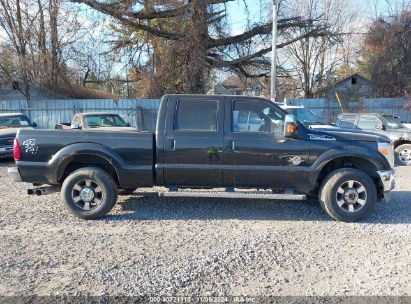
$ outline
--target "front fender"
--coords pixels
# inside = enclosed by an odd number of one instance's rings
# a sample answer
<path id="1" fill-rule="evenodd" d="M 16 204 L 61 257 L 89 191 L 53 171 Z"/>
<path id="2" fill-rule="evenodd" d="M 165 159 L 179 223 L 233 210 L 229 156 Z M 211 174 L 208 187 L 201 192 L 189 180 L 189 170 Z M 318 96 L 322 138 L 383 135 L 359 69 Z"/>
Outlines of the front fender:
<path id="1" fill-rule="evenodd" d="M 309 171 L 310 171 L 309 179 L 311 184 L 314 185 L 318 182 L 318 179 L 323 169 L 331 162 L 340 158 L 355 158 L 363 161 L 364 165 L 372 164 L 372 168 L 368 167 L 368 172 L 377 177 L 378 177 L 378 170 L 382 170 L 389 169 L 390 167 L 388 160 L 381 154 L 376 150 L 373 150 L 369 148 L 362 147 L 350 145 L 336 147 L 328 150 L 320 155 L 314 162 L 310 167 Z M 369 172 L 370 170 L 373 172 Z"/>
<path id="2" fill-rule="evenodd" d="M 351 145 L 345 145 L 328 150 L 324 153 L 319 156 L 312 165 L 312 167 L 315 171 L 319 172 L 330 162 L 336 159 L 341 158 L 348 158 L 350 157 L 355 158 L 359 158 L 371 163 L 375 166 L 376 170 L 380 170 L 389 169 L 390 165 L 388 161 L 382 154 L 375 150 L 368 148 Z"/>

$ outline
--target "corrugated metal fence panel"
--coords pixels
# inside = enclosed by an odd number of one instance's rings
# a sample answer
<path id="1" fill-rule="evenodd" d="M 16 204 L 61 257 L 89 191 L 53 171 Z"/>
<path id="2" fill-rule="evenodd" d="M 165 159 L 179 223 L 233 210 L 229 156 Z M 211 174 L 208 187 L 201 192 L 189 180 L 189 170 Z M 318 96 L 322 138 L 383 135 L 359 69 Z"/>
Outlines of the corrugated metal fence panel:
<path id="1" fill-rule="evenodd" d="M 360 112 L 379 113 L 395 115 L 406 121 L 411 121 L 411 111 L 404 106 L 407 105 L 407 100 L 402 98 L 372 98 L 370 99 L 363 99 L 359 101 L 342 101 L 345 112 Z M 342 112 L 337 100 L 329 99 L 289 99 L 286 104 L 293 105 L 302 105 L 310 110 L 321 118 L 326 122 L 334 122 L 338 115 Z"/>
<path id="2" fill-rule="evenodd" d="M 74 113 L 85 112 L 109 112 L 119 114 L 128 122 L 133 126 L 145 130 L 154 130 L 156 116 L 160 103 L 160 99 L 142 99 L 98 100 L 94 99 L 92 100 L 55 100 L 31 101 L 29 110 L 26 106 L 25 100 L 0 100 L 0 113 L 9 112 L 23 112 L 33 121 L 37 123 L 40 128 L 54 128 L 56 123 L 65 122 L 70 122 Z M 373 99 L 365 99 L 358 101 L 343 102 L 344 108 L 346 112 L 376 112 L 397 115 L 403 120 L 411 121 L 411 111 L 404 107 L 407 103 L 407 99 L 384 98 L 377 98 Z M 314 113 L 327 122 L 334 122 L 341 110 L 336 100 L 328 99 L 290 99 L 286 101 L 290 105 L 302 105 L 307 108 L 311 109 Z"/>
<path id="3" fill-rule="evenodd" d="M 4 100 L 0 100 L 0 113 L 22 112 L 28 116 L 32 121 L 37 123 L 40 128 L 54 128 L 57 123 L 64 122 L 70 122 L 75 113 L 84 112 L 108 112 L 120 115 L 133 126 L 146 130 L 154 130 L 155 126 L 155 120 L 153 123 L 153 117 L 155 118 L 159 107 L 160 99 L 137 99 L 103 100 L 91 99 L 89 100 L 54 100 L 30 101 L 30 108 L 26 109 L 26 102 L 23 100 L 14 100 L 8 101 Z M 141 121 L 139 123 L 138 118 L 139 116 Z"/>

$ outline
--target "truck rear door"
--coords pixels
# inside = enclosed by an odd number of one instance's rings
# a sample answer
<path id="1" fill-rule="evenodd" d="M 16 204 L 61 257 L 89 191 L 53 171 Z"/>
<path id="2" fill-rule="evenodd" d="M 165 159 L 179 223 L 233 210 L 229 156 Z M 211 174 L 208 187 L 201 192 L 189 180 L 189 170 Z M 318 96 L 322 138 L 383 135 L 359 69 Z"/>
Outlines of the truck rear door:
<path id="1" fill-rule="evenodd" d="M 222 185 L 223 134 L 224 108 L 223 102 L 216 97 L 200 96 L 175 96 L 168 101 L 164 147 L 164 184 L 168 186 L 181 186 L 218 187 Z"/>

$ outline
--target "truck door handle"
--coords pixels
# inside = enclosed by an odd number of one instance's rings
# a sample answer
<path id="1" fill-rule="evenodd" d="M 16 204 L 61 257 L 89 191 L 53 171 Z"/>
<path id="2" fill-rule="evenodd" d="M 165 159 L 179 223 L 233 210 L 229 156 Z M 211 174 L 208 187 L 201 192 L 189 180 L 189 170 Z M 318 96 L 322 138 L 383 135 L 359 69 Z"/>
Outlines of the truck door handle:
<path id="1" fill-rule="evenodd" d="M 167 149 L 170 151 L 174 151 L 176 147 L 176 142 L 174 138 L 167 138 L 167 143 L 166 141 Z"/>
<path id="2" fill-rule="evenodd" d="M 235 151 L 235 144 L 234 140 L 228 139 L 230 140 L 226 140 L 226 148 L 228 149 L 232 149 L 230 150 Z"/>

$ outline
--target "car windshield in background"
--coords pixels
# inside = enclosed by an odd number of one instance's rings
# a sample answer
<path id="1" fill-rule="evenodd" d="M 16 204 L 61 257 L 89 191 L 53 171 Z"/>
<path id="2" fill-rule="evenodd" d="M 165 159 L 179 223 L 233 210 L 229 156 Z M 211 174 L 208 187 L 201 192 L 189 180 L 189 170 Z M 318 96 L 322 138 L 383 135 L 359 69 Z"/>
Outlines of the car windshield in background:
<path id="1" fill-rule="evenodd" d="M 288 111 L 292 114 L 297 117 L 298 120 L 306 125 L 318 125 L 318 124 L 322 125 L 324 124 L 319 117 L 318 117 L 309 110 L 308 109 L 300 108 L 295 108 L 291 109 L 288 109 Z"/>
<path id="2" fill-rule="evenodd" d="M 22 115 L 15 115 L 17 116 L 12 116 L 0 117 L 0 128 L 15 128 L 30 127 L 31 125 L 27 117 L 26 117 Z"/>
<path id="3" fill-rule="evenodd" d="M 85 117 L 85 121 L 88 126 L 88 127 L 92 128 L 107 127 L 127 127 L 126 123 L 120 116 L 116 115 L 89 115 Z"/>
<path id="4" fill-rule="evenodd" d="M 390 128 L 397 129 L 405 128 L 405 127 L 402 122 L 401 122 L 399 118 L 393 117 L 388 117 L 384 116 L 383 118 Z"/>

